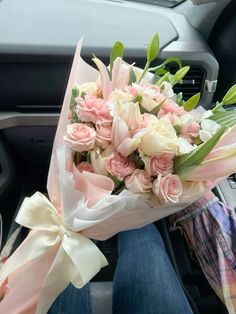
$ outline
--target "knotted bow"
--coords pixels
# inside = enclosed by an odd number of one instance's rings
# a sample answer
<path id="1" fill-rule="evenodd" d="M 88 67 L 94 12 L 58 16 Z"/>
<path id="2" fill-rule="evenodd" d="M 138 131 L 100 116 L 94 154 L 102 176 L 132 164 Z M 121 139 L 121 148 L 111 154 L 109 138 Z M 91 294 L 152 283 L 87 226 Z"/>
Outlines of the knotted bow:
<path id="1" fill-rule="evenodd" d="M 57 211 L 45 196 L 38 192 L 31 197 L 25 199 L 16 218 L 17 223 L 33 230 L 30 235 L 30 238 L 21 245 L 18 249 L 0 269 L 0 282 L 6 278 L 17 269 L 29 262 L 39 258 L 51 249 L 55 249 L 56 251 L 54 259 L 46 276 L 44 279 L 37 306 L 36 314 L 42 314 L 46 313 L 55 299 L 67 286 L 71 282 L 75 287 L 80 288 L 84 286 L 101 268 L 107 265 L 107 260 L 92 241 L 87 238 L 80 233 L 74 232 L 68 229 L 63 223 Z"/>

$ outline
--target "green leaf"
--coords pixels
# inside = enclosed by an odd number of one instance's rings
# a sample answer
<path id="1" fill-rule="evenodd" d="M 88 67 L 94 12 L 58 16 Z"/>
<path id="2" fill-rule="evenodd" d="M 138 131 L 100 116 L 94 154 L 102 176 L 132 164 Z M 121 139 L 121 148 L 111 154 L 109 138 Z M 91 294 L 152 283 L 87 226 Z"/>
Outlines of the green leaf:
<path id="1" fill-rule="evenodd" d="M 176 64 L 180 67 L 178 68 L 182 68 L 182 62 L 179 58 L 175 57 L 169 57 L 171 58 L 167 58 L 160 66 L 165 67 L 167 64 L 172 63 L 178 63 Z"/>
<path id="2" fill-rule="evenodd" d="M 121 185 L 122 181 L 121 181 L 114 176 L 109 173 L 108 176 L 110 178 L 111 178 L 114 184 L 114 189 L 116 189 Z"/>
<path id="3" fill-rule="evenodd" d="M 181 131 L 181 126 L 177 124 L 175 126 L 174 124 L 174 128 L 175 130 L 177 135 L 179 135 Z"/>
<path id="4" fill-rule="evenodd" d="M 180 68 L 175 74 L 171 83 L 172 83 L 172 86 L 176 84 L 181 81 L 186 74 L 189 70 L 190 68 L 189 66 L 185 66 L 185 67 Z"/>
<path id="5" fill-rule="evenodd" d="M 73 160 L 76 166 L 77 165 L 80 163 L 81 159 L 80 153 L 78 152 L 74 152 Z"/>
<path id="6" fill-rule="evenodd" d="M 146 109 L 140 104 L 139 105 L 141 115 L 142 114 L 147 113 L 151 113 Z"/>
<path id="7" fill-rule="evenodd" d="M 86 94 L 83 90 L 80 96 L 81 98 L 85 99 Z"/>
<path id="8" fill-rule="evenodd" d="M 236 102 L 236 84 L 232 86 L 228 91 L 224 97 L 223 96 L 222 103 L 224 105 L 228 105 L 235 104 Z"/>
<path id="9" fill-rule="evenodd" d="M 86 157 L 86 161 L 90 163 L 91 165 L 91 152 L 87 152 Z"/>
<path id="10" fill-rule="evenodd" d="M 136 95 L 133 100 L 134 103 L 138 102 L 139 103 L 142 99 L 142 95 Z"/>
<path id="11" fill-rule="evenodd" d="M 188 172 L 199 165 L 206 157 L 211 151 L 217 143 L 223 134 L 225 130 L 225 126 L 218 129 L 218 130 L 208 141 L 200 145 L 190 153 L 189 154 L 185 154 L 181 156 L 175 157 L 174 162 L 174 173 L 179 175 L 180 176 Z"/>
<path id="12" fill-rule="evenodd" d="M 129 156 L 129 160 L 135 163 L 136 167 L 139 169 L 144 169 L 144 163 L 140 156 L 141 155 L 139 155 L 134 152 Z"/>
<path id="13" fill-rule="evenodd" d="M 223 104 L 224 103 L 220 102 L 217 101 L 215 106 L 212 110 L 211 109 L 212 113 L 216 114 L 214 113 L 218 113 L 221 112 L 226 110 L 223 108 Z"/>
<path id="14" fill-rule="evenodd" d="M 151 72 L 158 71 L 160 69 L 164 69 L 166 66 L 167 65 L 170 63 L 177 63 L 178 67 L 181 68 L 182 68 L 182 63 L 180 59 L 179 58 L 171 57 L 169 58 L 168 58 L 161 64 L 155 67 L 149 69 L 149 71 L 153 71 Z M 159 74 L 154 73 L 157 75 Z"/>
<path id="15" fill-rule="evenodd" d="M 115 59 L 119 57 L 122 58 L 123 58 L 124 48 L 123 44 L 121 42 L 117 41 L 113 46 L 111 50 L 110 57 L 110 73 L 112 73 L 112 70 Z"/>
<path id="16" fill-rule="evenodd" d="M 159 38 L 157 32 L 155 32 L 152 36 L 148 44 L 147 51 L 147 61 L 150 63 L 156 58 L 158 53 L 159 47 Z"/>
<path id="17" fill-rule="evenodd" d="M 148 44 L 147 51 L 147 60 L 145 66 L 139 79 L 140 82 L 145 75 L 149 69 L 150 63 L 157 57 L 159 46 L 159 38 L 157 33 L 155 32 L 151 38 Z"/>
<path id="18" fill-rule="evenodd" d="M 156 76 L 158 76 L 166 74 L 168 71 L 162 68 L 158 69 L 155 73 Z"/>
<path id="19" fill-rule="evenodd" d="M 75 85 L 72 89 L 70 103 L 70 110 L 72 114 L 72 123 L 74 123 L 78 122 L 78 118 L 75 110 L 76 106 L 75 98 L 78 96 L 79 96 L 79 91 L 78 86 Z"/>
<path id="20" fill-rule="evenodd" d="M 139 103 L 140 112 L 141 114 L 145 113 L 154 114 L 152 115 L 157 115 L 157 114 L 159 111 L 161 107 L 166 100 L 166 97 L 164 100 L 159 103 L 158 103 L 156 107 L 150 111 L 149 111 L 140 104 L 142 103 Z"/>
<path id="21" fill-rule="evenodd" d="M 156 85 L 159 86 L 165 81 L 169 82 L 169 76 L 171 75 L 170 72 L 168 72 L 162 76 L 157 82 Z"/>
<path id="22" fill-rule="evenodd" d="M 194 109 L 198 103 L 200 99 L 201 94 L 199 93 L 198 93 L 194 95 L 190 98 L 183 104 L 183 108 L 187 111 L 190 111 Z"/>
<path id="23" fill-rule="evenodd" d="M 198 145 L 200 145 L 202 142 L 201 138 L 199 137 L 201 136 L 196 136 L 198 137 L 193 138 L 193 144 Z"/>
<path id="24" fill-rule="evenodd" d="M 132 85 L 132 83 L 136 83 L 137 79 L 136 74 L 132 66 L 130 69 L 129 86 L 130 85 Z"/>
<path id="25" fill-rule="evenodd" d="M 210 119 L 218 123 L 218 124 L 227 128 L 231 127 L 236 124 L 236 110 L 235 109 L 229 110 L 222 112 L 218 112 L 208 118 Z"/>

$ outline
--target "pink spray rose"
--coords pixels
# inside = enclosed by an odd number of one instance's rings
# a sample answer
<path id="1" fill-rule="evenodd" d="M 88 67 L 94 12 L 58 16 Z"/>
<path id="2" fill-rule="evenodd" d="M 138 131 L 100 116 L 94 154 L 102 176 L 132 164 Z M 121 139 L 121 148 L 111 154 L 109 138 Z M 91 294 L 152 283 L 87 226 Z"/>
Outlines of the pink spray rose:
<path id="1" fill-rule="evenodd" d="M 97 124 L 96 127 L 96 145 L 104 149 L 111 143 L 112 133 L 112 128 L 110 124 L 106 125 L 107 124 Z"/>
<path id="2" fill-rule="evenodd" d="M 151 157 L 147 162 L 145 159 L 145 167 L 148 173 L 152 176 L 156 176 L 160 174 L 160 175 L 165 176 L 171 173 L 172 172 L 173 162 L 173 158 L 175 155 L 170 153 L 166 153 L 164 154 L 156 155 Z"/>
<path id="3" fill-rule="evenodd" d="M 177 203 L 179 201 L 179 197 L 181 196 L 183 191 L 182 184 L 180 178 L 176 175 L 175 175 L 170 174 L 164 177 L 163 178 L 160 174 L 158 177 L 153 183 L 153 187 L 152 188 L 153 192 L 158 198 L 162 203 L 167 203 L 168 201 L 173 203 Z"/>
<path id="4" fill-rule="evenodd" d="M 191 143 L 193 138 L 197 137 L 199 134 L 199 130 L 200 128 L 198 123 L 194 121 L 190 122 L 192 123 L 188 123 L 182 126 L 181 129 L 181 136 L 186 139 Z"/>
<path id="5" fill-rule="evenodd" d="M 118 153 L 113 153 L 106 161 L 106 167 L 110 174 L 114 176 L 121 181 L 126 177 L 134 172 L 136 168 L 135 169 L 135 164 L 129 160 Z"/>
<path id="6" fill-rule="evenodd" d="M 126 189 L 135 194 L 142 193 L 146 191 L 152 187 L 151 178 L 144 170 L 136 169 L 133 174 L 125 178 L 125 185 Z"/>
<path id="7" fill-rule="evenodd" d="M 94 172 L 93 169 L 92 165 L 87 162 L 82 162 L 77 165 L 77 169 L 81 172 L 85 171 L 93 173 Z"/>
<path id="8" fill-rule="evenodd" d="M 86 125 L 79 123 L 72 123 L 74 124 L 69 124 L 67 127 L 67 134 L 64 139 L 68 144 L 70 148 L 74 151 L 81 152 L 88 151 L 94 148 L 95 143 L 95 139 L 96 133 L 94 129 Z"/>
<path id="9" fill-rule="evenodd" d="M 166 99 L 166 100 L 161 107 L 159 113 L 158 111 L 158 116 L 159 118 L 167 114 L 174 114 L 178 116 L 180 116 L 186 113 L 186 111 L 171 99 Z"/>
<path id="10" fill-rule="evenodd" d="M 77 104 L 76 109 L 78 117 L 81 121 L 88 122 L 98 123 L 111 122 L 112 119 L 110 113 L 107 103 L 102 99 L 94 96 L 86 95 L 84 100 L 82 97 L 78 97 L 75 99 Z"/>

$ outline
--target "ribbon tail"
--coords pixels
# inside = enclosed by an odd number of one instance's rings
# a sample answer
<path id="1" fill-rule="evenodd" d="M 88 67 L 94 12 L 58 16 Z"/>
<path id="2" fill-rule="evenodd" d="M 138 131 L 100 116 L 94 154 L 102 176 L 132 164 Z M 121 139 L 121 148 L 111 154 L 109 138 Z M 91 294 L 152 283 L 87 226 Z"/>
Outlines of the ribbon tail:
<path id="1" fill-rule="evenodd" d="M 48 273 L 44 280 L 40 293 L 35 314 L 46 314 L 56 298 L 68 285 L 70 282 L 72 266 L 71 260 L 64 250 L 62 246 L 60 246 L 54 260 Z"/>
<path id="2" fill-rule="evenodd" d="M 38 301 L 37 309 L 35 314 L 45 314 L 49 309 L 58 295 L 67 287 L 70 282 L 77 288 L 81 288 L 92 278 L 98 273 L 100 269 L 108 264 L 105 257 L 91 240 L 78 233 L 72 233 L 70 237 L 65 236 L 59 249 L 52 265 L 43 283 L 40 295 Z"/>
<path id="3" fill-rule="evenodd" d="M 64 249 L 70 257 L 73 264 L 71 280 L 72 284 L 77 288 L 81 288 L 95 276 L 99 272 L 101 268 L 108 265 L 107 259 L 105 257 L 95 244 L 89 239 L 80 233 L 74 233 L 71 237 L 65 239 L 62 244 Z"/>

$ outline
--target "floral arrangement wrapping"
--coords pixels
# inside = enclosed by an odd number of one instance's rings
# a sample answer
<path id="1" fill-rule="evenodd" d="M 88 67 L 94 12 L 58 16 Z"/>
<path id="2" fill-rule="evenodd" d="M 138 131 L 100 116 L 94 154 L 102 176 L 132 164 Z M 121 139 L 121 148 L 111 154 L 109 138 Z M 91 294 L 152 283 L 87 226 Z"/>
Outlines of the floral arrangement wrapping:
<path id="1" fill-rule="evenodd" d="M 201 94 L 196 94 L 185 102 L 180 94 L 176 95 L 173 91 L 173 86 L 182 80 L 190 67 L 184 67 L 178 58 L 169 58 L 160 65 L 151 68 L 151 64 L 158 54 L 158 36 L 155 32 L 147 46 L 147 62 L 143 70 L 134 67 L 123 60 L 123 44 L 116 42 L 111 51 L 109 68 L 94 56 L 93 60 L 99 71 L 86 64 L 80 56 L 81 40 L 77 46 L 56 135 L 51 160 L 48 178 L 48 192 L 50 201 L 39 192 L 24 200 L 16 219 L 19 224 L 32 229 L 27 238 L 6 262 L 1 265 L 0 272 L 1 293 L 0 312 L 5 313 L 46 313 L 57 296 L 72 282 L 75 287 L 81 288 L 103 267 L 107 265 L 106 259 L 91 239 L 105 240 L 120 231 L 140 227 L 174 213 L 189 205 L 215 186 L 221 179 L 236 171 L 236 110 L 226 110 L 222 107 L 236 102 L 236 85 L 232 87 L 221 101 L 211 110 L 196 109 Z M 180 69 L 174 74 L 169 73 L 165 66 L 174 61 Z"/>

